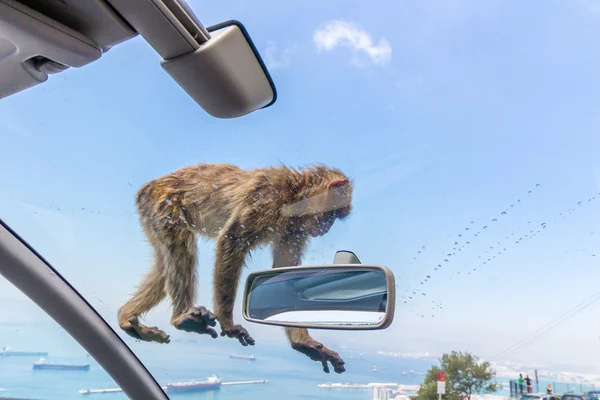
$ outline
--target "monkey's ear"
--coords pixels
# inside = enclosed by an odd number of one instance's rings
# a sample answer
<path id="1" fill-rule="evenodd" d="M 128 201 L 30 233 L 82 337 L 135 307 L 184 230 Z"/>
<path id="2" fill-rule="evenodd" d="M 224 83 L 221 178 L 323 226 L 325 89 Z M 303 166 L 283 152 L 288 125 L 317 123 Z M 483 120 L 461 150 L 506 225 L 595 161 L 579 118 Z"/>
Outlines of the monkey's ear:
<path id="1" fill-rule="evenodd" d="M 343 186 L 349 183 L 349 180 L 346 178 L 339 178 L 341 179 L 336 179 L 329 182 L 327 186 L 328 190 L 330 190 L 337 187 Z"/>

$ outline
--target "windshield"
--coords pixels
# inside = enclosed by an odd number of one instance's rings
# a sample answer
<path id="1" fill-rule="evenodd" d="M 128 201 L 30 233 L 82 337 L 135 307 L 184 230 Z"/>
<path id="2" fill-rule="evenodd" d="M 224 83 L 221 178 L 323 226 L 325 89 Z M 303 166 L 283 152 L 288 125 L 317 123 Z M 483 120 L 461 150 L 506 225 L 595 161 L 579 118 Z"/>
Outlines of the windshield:
<path id="1" fill-rule="evenodd" d="M 1 290 L 0 299 L 3 304 L 12 304 L 10 308 L 3 308 L 0 319 L 0 399 L 68 399 L 80 397 L 87 390 L 97 387 L 105 387 L 118 388 L 116 384 L 103 369 L 73 338 L 34 303 L 2 277 L 0 277 Z M 55 381 L 61 376 L 60 382 Z"/>
<path id="2" fill-rule="evenodd" d="M 324 2 L 193 2 L 188 3 L 206 27 L 234 18 L 245 25 L 278 87 L 277 103 L 239 119 L 216 119 L 204 112 L 161 68 L 159 55 L 139 36 L 114 47 L 94 63 L 52 75 L 47 82 L 0 101 L 0 218 L 45 257 L 90 303 L 128 345 L 161 385 L 207 380 L 214 375 L 224 383 L 218 391 L 197 392 L 197 398 L 249 399 L 312 398 L 368 399 L 378 392 L 369 383 L 390 383 L 393 396 L 417 396 L 437 400 L 437 372 L 448 373 L 447 396 L 518 396 L 529 393 L 583 393 L 599 386 L 600 327 L 594 322 L 600 309 L 600 293 L 587 289 L 600 279 L 600 79 L 600 7 L 593 1 L 512 1 Z M 396 279 L 395 320 L 389 328 L 371 331 L 309 330 L 309 336 L 246 321 L 241 314 L 243 285 L 249 273 L 274 266 L 331 264 L 338 250 L 352 250 L 364 264 L 388 266 Z M 33 322 L 21 329 L 38 329 L 23 303 L 4 295 L 6 283 L 0 282 L 0 311 L 0 323 Z M 18 331 L 2 329 L 0 347 L 63 354 L 52 341 L 38 343 Z M 80 388 L 103 389 L 91 370 L 78 374 L 51 372 L 56 386 L 76 379 Z M 482 385 L 458 388 L 453 370 L 460 360 L 466 360 Z M 337 199 L 311 216 L 306 211 L 322 204 L 324 192 Z M 321 343 L 316 361 L 301 351 Z M 0 387 L 11 390 L 11 374 L 0 377 Z M 188 396 L 173 389 L 168 397 Z M 318 359 L 327 351 L 326 369 Z M 331 390 L 331 384 L 343 384 L 344 390 Z"/>

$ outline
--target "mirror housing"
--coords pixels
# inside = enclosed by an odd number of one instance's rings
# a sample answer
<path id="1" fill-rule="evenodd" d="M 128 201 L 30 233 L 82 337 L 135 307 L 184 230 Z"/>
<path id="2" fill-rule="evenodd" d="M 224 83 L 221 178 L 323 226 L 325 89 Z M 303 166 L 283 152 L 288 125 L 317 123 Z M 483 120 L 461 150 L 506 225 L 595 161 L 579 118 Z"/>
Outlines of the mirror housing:
<path id="1" fill-rule="evenodd" d="M 275 86 L 265 65 L 244 26 L 239 21 L 229 21 L 207 28 L 211 37 L 192 52 L 161 61 L 163 69 L 208 113 L 216 118 L 236 118 L 273 104 L 277 96 Z"/>
<path id="2" fill-rule="evenodd" d="M 262 324 L 303 328 L 349 330 L 376 330 L 388 328 L 393 321 L 395 305 L 395 279 L 393 273 L 386 267 L 374 265 L 352 264 L 338 264 L 319 266 L 298 266 L 272 269 L 251 273 L 246 280 L 242 309 L 243 317 L 248 321 Z"/>

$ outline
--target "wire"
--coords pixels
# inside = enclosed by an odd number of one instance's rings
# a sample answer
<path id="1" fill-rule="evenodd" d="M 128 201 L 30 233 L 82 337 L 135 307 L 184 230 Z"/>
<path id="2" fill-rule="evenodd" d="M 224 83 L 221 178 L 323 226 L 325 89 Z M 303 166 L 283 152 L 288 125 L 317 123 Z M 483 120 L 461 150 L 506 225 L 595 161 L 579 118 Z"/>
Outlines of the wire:
<path id="1" fill-rule="evenodd" d="M 511 356 L 521 349 L 532 343 L 535 339 L 551 330 L 566 320 L 572 317 L 592 304 L 596 301 L 600 299 L 600 292 L 598 292 L 593 295 L 557 317 L 532 333 L 509 347 L 491 359 L 491 361 L 501 361 Z"/>

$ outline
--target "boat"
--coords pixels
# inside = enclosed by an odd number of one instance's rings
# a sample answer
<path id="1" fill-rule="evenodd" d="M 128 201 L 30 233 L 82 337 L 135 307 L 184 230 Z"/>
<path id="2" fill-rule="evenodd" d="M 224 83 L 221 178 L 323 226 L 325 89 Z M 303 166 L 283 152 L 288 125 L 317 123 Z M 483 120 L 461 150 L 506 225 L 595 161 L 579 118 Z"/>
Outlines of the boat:
<path id="1" fill-rule="evenodd" d="M 234 355 L 230 354 L 229 357 L 230 359 L 234 359 L 250 361 L 255 361 L 256 359 L 257 358 L 253 355 L 249 356 L 238 355 Z"/>
<path id="2" fill-rule="evenodd" d="M 378 372 L 382 370 L 384 370 L 387 368 L 383 367 L 372 366 L 372 371 L 374 372 Z"/>
<path id="3" fill-rule="evenodd" d="M 33 369 L 38 370 L 72 370 L 87 371 L 91 368 L 89 364 L 67 364 L 63 363 L 47 362 L 43 359 L 36 360 L 33 365 Z"/>
<path id="4" fill-rule="evenodd" d="M 187 382 L 167 383 L 165 390 L 168 392 L 193 392 L 209 390 L 215 390 L 219 389 L 223 381 L 215 375 L 210 375 L 206 381 L 191 381 Z"/>
<path id="5" fill-rule="evenodd" d="M 268 380 L 234 381 L 236 382 L 221 382 L 219 378 L 213 375 L 214 376 L 209 377 L 207 381 L 201 382 L 185 382 L 169 384 L 172 392 L 189 392 L 213 389 L 217 389 L 221 386 L 237 385 L 260 384 L 268 383 Z M 110 388 L 106 389 L 82 389 L 78 392 L 83 395 L 107 393 L 115 393 L 122 392 L 122 389 L 118 388 Z M 160 386 L 163 390 L 167 391 L 169 387 L 167 386 Z M 214 384 L 218 381 L 221 384 Z M 209 385 L 205 384 L 208 382 L 212 384 Z"/>
<path id="6" fill-rule="evenodd" d="M 45 352 L 23 351 L 19 351 L 11 350 L 11 348 L 7 347 L 3 347 L 0 351 L 0 356 L 34 356 L 38 357 L 43 356 L 47 356 L 49 352 Z"/>
<path id="7" fill-rule="evenodd" d="M 364 359 L 364 356 L 361 354 L 356 355 L 358 356 L 349 356 L 350 359 L 355 359 L 361 361 L 365 360 Z"/>
<path id="8" fill-rule="evenodd" d="M 109 389 L 83 389 L 79 390 L 79 394 L 84 395 L 97 394 L 114 393 L 118 393 L 122 392 L 122 388 L 113 388 Z"/>

